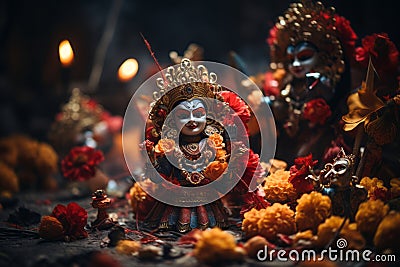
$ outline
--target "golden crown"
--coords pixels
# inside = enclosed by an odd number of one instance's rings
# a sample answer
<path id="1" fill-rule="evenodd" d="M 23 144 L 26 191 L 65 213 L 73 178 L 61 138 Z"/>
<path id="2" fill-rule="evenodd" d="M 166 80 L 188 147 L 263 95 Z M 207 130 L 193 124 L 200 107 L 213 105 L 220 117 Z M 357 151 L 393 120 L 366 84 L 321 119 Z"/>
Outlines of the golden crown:
<path id="1" fill-rule="evenodd" d="M 340 75 L 344 70 L 343 51 L 338 36 L 337 30 L 335 26 L 336 21 L 335 16 L 335 10 L 333 7 L 327 8 L 320 2 L 315 2 L 311 0 L 303 0 L 299 3 L 292 3 L 283 16 L 279 16 L 274 28 L 270 38 L 271 64 L 271 69 L 284 68 L 287 62 L 287 54 L 286 50 L 289 45 L 295 45 L 301 42 L 309 42 L 317 47 L 319 56 L 319 62 L 315 69 L 330 79 L 334 83 L 340 79 Z"/>

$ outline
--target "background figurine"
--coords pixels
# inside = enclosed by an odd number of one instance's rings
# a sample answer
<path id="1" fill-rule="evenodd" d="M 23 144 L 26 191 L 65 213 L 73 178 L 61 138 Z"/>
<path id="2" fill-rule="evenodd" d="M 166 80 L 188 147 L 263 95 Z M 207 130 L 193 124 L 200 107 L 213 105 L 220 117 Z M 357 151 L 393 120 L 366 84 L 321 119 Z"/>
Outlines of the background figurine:
<path id="1" fill-rule="evenodd" d="M 110 218 L 107 212 L 107 210 L 111 205 L 111 199 L 107 197 L 106 191 L 102 190 L 97 190 L 93 193 L 92 198 L 92 202 L 91 204 L 93 208 L 98 209 L 96 220 L 91 223 L 91 228 L 93 229 L 97 229 L 101 230 L 108 229 L 114 226 L 115 222 Z"/>
<path id="2" fill-rule="evenodd" d="M 327 163 L 321 171 L 319 175 L 317 175 L 312 171 L 308 178 L 316 182 L 315 189 L 330 197 L 332 201 L 332 214 L 339 216 L 345 216 L 349 218 L 353 221 L 358 208 L 361 203 L 367 200 L 367 192 L 363 187 L 358 184 L 358 178 L 353 175 L 354 171 L 354 154 L 346 155 L 345 151 L 342 148 L 333 163 Z"/>
<path id="3" fill-rule="evenodd" d="M 271 29 L 268 40 L 271 56 L 270 71 L 265 75 L 264 90 L 270 102 L 276 121 L 278 133 L 278 139 L 276 157 L 284 160 L 291 164 L 296 157 L 307 155 L 311 152 L 316 158 L 322 158 L 326 148 L 339 136 L 338 123 L 342 115 L 346 113 L 345 99 L 351 88 L 349 68 L 346 72 L 346 61 L 352 62 L 350 59 L 354 53 L 354 47 L 357 37 L 347 20 L 335 14 L 334 8 L 326 8 L 322 3 L 305 0 L 298 3 L 293 3 L 277 21 L 276 25 Z"/>

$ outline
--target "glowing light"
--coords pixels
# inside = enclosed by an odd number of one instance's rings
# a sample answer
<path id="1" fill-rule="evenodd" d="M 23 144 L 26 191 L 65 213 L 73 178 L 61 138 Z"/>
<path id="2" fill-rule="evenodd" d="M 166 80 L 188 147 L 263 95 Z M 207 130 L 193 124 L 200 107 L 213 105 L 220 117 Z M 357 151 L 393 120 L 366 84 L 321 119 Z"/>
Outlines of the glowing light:
<path id="1" fill-rule="evenodd" d="M 65 67 L 67 67 L 71 65 L 73 61 L 74 57 L 74 53 L 71 46 L 69 41 L 68 40 L 64 40 L 60 43 L 59 48 L 59 56 L 61 64 Z"/>
<path id="2" fill-rule="evenodd" d="M 138 70 L 138 63 L 136 59 L 131 58 L 124 61 L 119 68 L 118 73 L 118 77 L 121 82 L 126 82 L 130 80 L 137 74 Z"/>

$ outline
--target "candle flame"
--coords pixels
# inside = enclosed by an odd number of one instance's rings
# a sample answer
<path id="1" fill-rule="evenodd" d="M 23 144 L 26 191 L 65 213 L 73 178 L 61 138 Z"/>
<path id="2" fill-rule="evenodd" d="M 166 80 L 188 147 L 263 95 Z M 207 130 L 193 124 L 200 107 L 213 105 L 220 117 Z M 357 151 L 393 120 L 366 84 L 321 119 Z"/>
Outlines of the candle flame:
<path id="1" fill-rule="evenodd" d="M 74 58 L 74 53 L 71 46 L 69 41 L 68 40 L 64 40 L 60 43 L 59 48 L 59 56 L 61 64 L 65 67 L 69 67 L 72 63 Z"/>
<path id="2" fill-rule="evenodd" d="M 124 61 L 119 68 L 118 73 L 118 77 L 121 82 L 126 82 L 130 80 L 137 74 L 138 70 L 138 63 L 136 59 L 131 58 Z"/>

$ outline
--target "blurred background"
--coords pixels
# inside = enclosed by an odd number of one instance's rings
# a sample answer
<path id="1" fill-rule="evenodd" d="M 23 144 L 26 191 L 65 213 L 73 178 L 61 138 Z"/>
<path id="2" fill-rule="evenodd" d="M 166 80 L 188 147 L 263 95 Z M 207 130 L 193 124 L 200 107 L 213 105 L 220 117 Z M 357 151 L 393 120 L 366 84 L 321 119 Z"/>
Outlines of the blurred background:
<path id="1" fill-rule="evenodd" d="M 62 104 L 67 102 L 72 88 L 76 86 L 93 97 L 114 115 L 123 115 L 130 98 L 140 84 L 158 70 L 140 34 L 141 32 L 149 42 L 162 67 L 172 64 L 169 54 L 173 50 L 181 56 L 191 43 L 196 43 L 204 49 L 204 60 L 231 64 L 230 52 L 234 51 L 243 62 L 243 70 L 249 75 L 265 72 L 269 65 L 269 51 L 266 41 L 270 29 L 279 15 L 283 13 L 292 1 L 282 0 L 220 1 L 184 1 L 180 0 L 159 2 L 153 1 L 105 0 L 61 0 L 55 1 L 1 0 L 0 8 L 0 136 L 5 136 L 16 132 L 25 133 L 40 140 L 46 140 L 48 130 Z M 383 32 L 388 33 L 390 38 L 398 47 L 400 42 L 396 20 L 399 16 L 391 0 L 357 0 L 347 1 L 338 1 L 321 1 L 327 6 L 333 5 L 338 13 L 348 19 L 360 40 L 366 35 Z M 136 58 L 139 67 L 137 75 L 124 83 L 117 77 L 118 67 L 128 58 Z M 60 63 L 58 47 L 63 39 L 68 39 L 74 52 L 74 61 L 67 67 Z M 95 64 L 103 68 L 94 89 L 88 86 Z"/>

